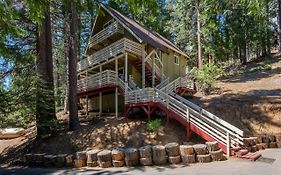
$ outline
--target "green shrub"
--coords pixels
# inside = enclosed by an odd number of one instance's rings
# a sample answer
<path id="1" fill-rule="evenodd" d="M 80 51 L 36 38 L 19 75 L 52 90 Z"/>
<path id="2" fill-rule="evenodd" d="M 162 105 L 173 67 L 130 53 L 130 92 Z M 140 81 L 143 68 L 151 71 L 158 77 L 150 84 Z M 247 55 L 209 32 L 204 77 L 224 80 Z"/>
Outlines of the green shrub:
<path id="1" fill-rule="evenodd" d="M 162 123 L 161 119 L 154 119 L 156 120 L 152 120 L 148 122 L 147 126 L 148 130 L 152 132 L 156 131 L 160 128 Z"/>
<path id="2" fill-rule="evenodd" d="M 194 71 L 194 76 L 199 85 L 199 90 L 204 92 L 205 94 L 209 94 L 212 89 L 214 88 L 216 83 L 217 83 L 217 79 L 222 75 L 222 69 L 218 67 L 218 66 L 213 63 L 207 63 L 209 64 L 205 64 L 202 69 L 196 69 L 195 73 Z"/>

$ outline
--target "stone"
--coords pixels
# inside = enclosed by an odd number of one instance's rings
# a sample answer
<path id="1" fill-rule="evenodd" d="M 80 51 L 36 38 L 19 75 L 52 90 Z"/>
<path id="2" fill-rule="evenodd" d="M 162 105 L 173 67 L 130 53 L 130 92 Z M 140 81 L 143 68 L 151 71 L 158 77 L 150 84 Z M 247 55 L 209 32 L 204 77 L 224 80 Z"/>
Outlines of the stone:
<path id="1" fill-rule="evenodd" d="M 113 160 L 112 163 L 114 167 L 121 167 L 125 166 L 125 161 L 123 160 Z"/>
<path id="2" fill-rule="evenodd" d="M 194 154 L 194 151 L 193 146 L 189 145 L 180 145 L 180 154 L 181 156 L 186 155 L 190 155 Z"/>
<path id="3" fill-rule="evenodd" d="M 219 161 L 224 160 L 223 152 L 222 149 L 220 149 L 216 151 L 210 151 L 210 154 L 213 161 Z"/>
<path id="4" fill-rule="evenodd" d="M 173 143 L 169 143 L 165 145 L 165 148 L 168 156 L 173 156 L 171 157 L 179 156 L 180 152 L 179 154 L 179 144 L 174 142 Z"/>
<path id="5" fill-rule="evenodd" d="M 152 164 L 152 158 L 150 157 L 148 158 L 140 158 L 140 164 L 144 166 L 151 166 Z"/>
<path id="6" fill-rule="evenodd" d="M 195 154 L 191 154 L 193 155 L 182 155 L 181 157 L 183 164 L 187 164 L 186 165 L 191 163 L 195 163 L 196 161 Z"/>
<path id="7" fill-rule="evenodd" d="M 144 146 L 140 148 L 139 149 L 139 153 L 141 158 L 151 158 L 152 156 L 152 147 L 149 145 L 145 145 L 147 146 Z"/>
<path id="8" fill-rule="evenodd" d="M 169 158 L 168 156 L 168 160 L 170 164 L 179 164 L 181 161 L 181 157 L 179 156 L 173 156 L 175 157 L 170 156 Z"/>
<path id="9" fill-rule="evenodd" d="M 205 154 L 207 155 L 196 155 L 196 158 L 199 163 L 204 163 L 211 162 L 211 155 L 209 154 Z"/>
<path id="10" fill-rule="evenodd" d="M 112 156 L 112 160 L 120 161 L 124 160 L 125 156 L 124 150 L 125 151 L 123 148 L 114 148 L 111 153 Z"/>
<path id="11" fill-rule="evenodd" d="M 213 141 L 211 142 L 205 142 L 206 145 L 209 152 L 211 151 L 215 151 L 219 150 L 218 142 L 217 141 Z"/>
<path id="12" fill-rule="evenodd" d="M 204 144 L 196 144 L 194 145 L 193 146 L 194 150 L 197 156 L 198 155 L 204 155 L 208 153 L 207 146 Z"/>

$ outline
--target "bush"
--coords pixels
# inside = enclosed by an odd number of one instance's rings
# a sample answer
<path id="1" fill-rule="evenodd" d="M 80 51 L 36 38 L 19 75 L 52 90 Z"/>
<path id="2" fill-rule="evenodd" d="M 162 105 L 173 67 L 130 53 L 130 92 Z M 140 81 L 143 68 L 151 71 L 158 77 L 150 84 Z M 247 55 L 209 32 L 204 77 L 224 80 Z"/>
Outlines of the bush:
<path id="1" fill-rule="evenodd" d="M 217 79 L 222 75 L 222 69 L 218 67 L 218 66 L 213 63 L 207 63 L 209 64 L 205 64 L 202 69 L 196 69 L 195 73 L 194 71 L 194 76 L 199 85 L 199 91 L 203 91 L 205 94 L 209 94 L 212 89 L 214 88 L 216 83 L 217 83 Z"/>
<path id="2" fill-rule="evenodd" d="M 148 122 L 147 127 L 149 131 L 154 132 L 158 130 L 161 126 L 162 121 L 160 120 L 162 119 L 154 119 L 156 120 L 152 120 Z"/>

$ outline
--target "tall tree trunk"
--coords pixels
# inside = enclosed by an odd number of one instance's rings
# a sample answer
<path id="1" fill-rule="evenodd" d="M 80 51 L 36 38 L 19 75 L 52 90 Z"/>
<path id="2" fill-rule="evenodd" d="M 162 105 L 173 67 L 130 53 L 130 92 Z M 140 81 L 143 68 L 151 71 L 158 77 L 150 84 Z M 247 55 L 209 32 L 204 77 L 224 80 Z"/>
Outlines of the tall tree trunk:
<path id="1" fill-rule="evenodd" d="M 40 27 L 38 27 L 37 48 L 38 59 L 37 60 L 37 67 L 39 75 L 40 75 L 41 81 L 38 86 L 37 100 L 36 105 L 36 110 L 37 132 L 37 136 L 40 137 L 45 136 L 51 134 L 51 122 L 56 120 L 55 111 L 54 89 L 53 74 L 52 46 L 51 20 L 50 19 L 50 8 L 49 4 L 47 4 L 44 18 Z"/>
<path id="2" fill-rule="evenodd" d="M 269 20 L 270 22 L 269 12 L 270 14 L 269 9 L 269 1 L 267 0 L 266 3 L 266 19 L 267 17 L 266 24 L 266 53 L 270 55 L 271 54 L 271 50 L 270 35 L 270 27 Z"/>
<path id="3" fill-rule="evenodd" d="M 64 12 L 64 16 L 66 16 L 65 20 L 64 21 L 63 29 L 64 41 L 64 64 L 66 68 L 64 78 L 66 87 L 65 85 L 64 103 L 64 112 L 65 114 L 68 113 L 69 109 L 68 97 L 69 95 L 69 83 L 68 79 L 69 73 L 68 67 L 69 57 L 69 41 L 70 43 L 69 34 L 69 24 L 68 20 L 70 19 L 66 18 L 70 15 L 69 14 L 68 12 Z"/>
<path id="4" fill-rule="evenodd" d="M 278 27 L 278 44 L 279 48 L 278 46 L 279 52 L 281 52 L 281 0 L 278 0 L 278 13 L 277 17 L 278 21 L 277 19 Z"/>
<path id="5" fill-rule="evenodd" d="M 68 96 L 69 104 L 69 113 L 70 121 L 69 126 L 70 130 L 74 130 L 78 128 L 79 127 L 78 110 L 77 84 L 77 59 L 78 42 L 77 40 L 78 36 L 77 34 L 78 32 L 77 28 L 78 22 L 77 10 L 75 5 L 73 1 L 71 1 L 70 6 L 71 13 L 70 14 L 70 37 L 69 58 L 69 98 Z"/>
<path id="6" fill-rule="evenodd" d="M 201 69 L 202 69 L 203 65 L 202 56 L 201 41 L 200 28 L 200 11 L 199 6 L 200 8 L 200 4 L 199 0 L 197 0 L 196 5 L 196 9 L 197 17 L 196 21 L 197 25 L 197 37 L 198 53 L 198 68 Z"/>

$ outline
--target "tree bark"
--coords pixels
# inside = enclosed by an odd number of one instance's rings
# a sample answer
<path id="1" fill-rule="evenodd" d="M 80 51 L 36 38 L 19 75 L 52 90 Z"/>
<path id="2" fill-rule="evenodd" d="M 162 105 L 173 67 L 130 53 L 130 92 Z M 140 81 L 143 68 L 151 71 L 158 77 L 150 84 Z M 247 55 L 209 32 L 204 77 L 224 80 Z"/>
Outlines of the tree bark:
<path id="1" fill-rule="evenodd" d="M 69 41 L 70 43 L 69 34 L 69 24 L 68 19 L 69 13 L 65 11 L 64 12 L 64 16 L 66 16 L 66 18 L 64 20 L 63 30 L 64 36 L 64 64 L 66 68 L 65 71 L 64 79 L 65 81 L 65 87 L 64 104 L 64 112 L 65 114 L 68 113 L 69 109 L 68 97 L 69 95 L 69 84 L 68 79 L 69 73 L 68 69 L 69 55 Z"/>
<path id="2" fill-rule="evenodd" d="M 201 46 L 201 42 L 200 27 L 200 13 L 199 8 L 200 4 L 199 0 L 197 0 L 196 5 L 197 21 L 197 37 L 198 53 L 198 68 L 201 69 L 203 68 L 202 51 Z"/>
<path id="3" fill-rule="evenodd" d="M 69 104 L 69 118 L 70 116 L 69 128 L 70 130 L 74 130 L 78 128 L 79 126 L 78 111 L 78 107 L 77 86 L 77 56 L 78 44 L 77 37 L 78 39 L 77 30 L 78 21 L 77 10 L 75 5 L 72 0 L 70 3 L 70 37 L 69 58 L 69 98 L 68 96 Z"/>
<path id="4" fill-rule="evenodd" d="M 278 29 L 278 44 L 279 48 L 278 46 L 279 52 L 281 52 L 281 0 L 278 0 L 278 13 L 277 17 Z"/>
<path id="5" fill-rule="evenodd" d="M 52 36 L 51 29 L 50 10 L 50 6 L 51 5 L 47 4 L 44 18 L 41 26 L 37 30 L 38 35 L 37 36 L 37 70 L 39 75 L 41 79 L 38 87 L 36 107 L 36 111 L 37 133 L 37 137 L 42 137 L 51 134 L 51 122 L 56 120 L 55 111 L 54 88 L 53 68 L 52 49 Z"/>

